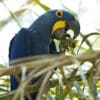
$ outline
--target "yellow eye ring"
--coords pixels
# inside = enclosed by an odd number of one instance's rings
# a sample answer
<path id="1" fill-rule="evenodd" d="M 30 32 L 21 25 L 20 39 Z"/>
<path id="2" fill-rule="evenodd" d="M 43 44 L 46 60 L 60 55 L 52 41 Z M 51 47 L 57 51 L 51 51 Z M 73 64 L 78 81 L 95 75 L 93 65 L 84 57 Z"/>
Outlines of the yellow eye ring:
<path id="1" fill-rule="evenodd" d="M 59 10 L 60 11 L 57 10 L 55 14 L 56 14 L 57 17 L 62 17 L 63 15 L 63 11 Z"/>

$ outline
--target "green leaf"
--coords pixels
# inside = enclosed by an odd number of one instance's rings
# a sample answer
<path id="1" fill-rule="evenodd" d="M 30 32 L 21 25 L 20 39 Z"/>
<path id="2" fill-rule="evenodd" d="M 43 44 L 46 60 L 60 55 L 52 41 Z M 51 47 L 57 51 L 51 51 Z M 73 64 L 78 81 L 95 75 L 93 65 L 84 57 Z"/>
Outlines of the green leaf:
<path id="1" fill-rule="evenodd" d="M 0 77 L 0 80 L 4 82 L 9 82 L 9 78 L 4 78 Z"/>
<path id="2" fill-rule="evenodd" d="M 1 87 L 0 88 L 0 92 L 8 92 L 8 90 Z"/>
<path id="3" fill-rule="evenodd" d="M 7 68 L 7 67 L 1 64 L 0 65 L 0 69 L 4 69 Z"/>
<path id="4" fill-rule="evenodd" d="M 15 15 L 14 13 L 13 15 L 13 13 L 6 5 L 3 0 L 1 0 L 2 3 L 9 12 L 11 16 L 17 23 L 20 28 L 21 28 L 21 26 L 18 20 Z"/>
<path id="5" fill-rule="evenodd" d="M 32 0 L 40 6 L 40 7 L 46 11 L 49 11 L 50 9 L 50 8 L 42 3 L 38 0 Z"/>

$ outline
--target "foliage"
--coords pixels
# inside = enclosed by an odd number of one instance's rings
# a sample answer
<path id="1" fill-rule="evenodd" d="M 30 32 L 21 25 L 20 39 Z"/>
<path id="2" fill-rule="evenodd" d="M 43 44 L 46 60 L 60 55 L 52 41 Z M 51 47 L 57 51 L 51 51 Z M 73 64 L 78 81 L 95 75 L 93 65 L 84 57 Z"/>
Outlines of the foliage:
<path id="1" fill-rule="evenodd" d="M 100 77 L 99 79 L 100 71 L 99 67 L 100 65 L 100 52 L 96 52 L 89 53 L 78 56 L 74 56 L 56 55 L 52 55 L 38 56 L 20 59 L 11 62 L 10 65 L 11 66 L 16 66 L 14 67 L 5 69 L 0 71 L 0 76 L 8 75 L 12 75 L 16 76 L 17 75 L 22 71 L 22 75 L 23 73 L 26 74 L 21 70 L 25 68 L 26 68 L 28 72 L 30 72 L 21 83 L 19 87 L 16 91 L 13 91 L 1 96 L 0 99 L 2 99 L 3 100 L 8 98 L 11 99 L 13 95 L 13 100 L 17 100 L 19 95 L 22 93 L 23 93 L 22 90 L 23 88 L 26 95 L 27 91 L 29 93 L 33 93 L 39 89 L 39 94 L 37 98 L 37 100 L 39 100 L 42 98 L 42 94 L 49 94 L 44 98 L 48 97 L 49 98 L 53 98 L 53 94 L 56 99 L 57 100 L 62 100 L 66 97 L 67 99 L 68 97 L 72 98 L 76 97 L 83 100 L 84 98 L 94 99 L 98 98 L 98 93 L 100 92 L 96 89 L 98 88 L 99 90 L 100 86 L 100 82 L 99 84 Z M 86 72 L 84 72 L 81 68 L 83 65 L 84 67 L 85 62 L 93 63 L 91 64 L 93 65 L 89 64 L 89 67 L 92 67 Z M 29 82 L 33 79 L 40 76 L 42 76 L 35 84 L 31 85 L 29 85 Z M 73 65 L 71 70 L 69 65 Z M 81 73 L 80 72 L 77 76 L 77 71 L 80 71 Z M 85 91 L 88 91 L 88 93 L 86 96 Z M 57 66 L 58 69 L 54 70 Z M 67 75 L 66 72 L 66 71 L 68 71 Z M 56 75 L 55 77 L 53 76 Z M 75 66 L 76 64 L 76 68 Z M 26 67 L 23 67 L 24 66 Z M 37 66 L 39 67 L 36 67 Z"/>

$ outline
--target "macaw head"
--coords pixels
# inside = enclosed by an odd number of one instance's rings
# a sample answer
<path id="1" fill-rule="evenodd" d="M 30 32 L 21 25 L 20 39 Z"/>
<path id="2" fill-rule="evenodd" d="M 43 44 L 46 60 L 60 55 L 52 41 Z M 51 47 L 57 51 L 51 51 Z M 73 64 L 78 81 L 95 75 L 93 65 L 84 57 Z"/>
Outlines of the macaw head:
<path id="1" fill-rule="evenodd" d="M 55 15 L 55 20 L 56 20 L 53 25 L 52 28 L 51 34 L 54 39 L 62 40 L 62 39 L 66 37 L 67 38 L 73 38 L 73 39 L 77 37 L 80 31 L 80 27 L 79 23 L 75 18 L 73 15 L 66 11 L 58 10 L 54 10 L 56 11 L 52 11 L 53 15 Z"/>
<path id="2" fill-rule="evenodd" d="M 33 31 L 38 30 L 38 33 L 42 33 L 45 34 L 44 38 L 47 34 L 50 35 L 53 39 L 57 39 L 60 40 L 65 36 L 69 38 L 73 38 L 73 39 L 77 37 L 80 31 L 80 25 L 79 23 L 72 14 L 66 11 L 62 10 L 52 10 L 48 12 L 39 17 L 31 26 L 30 28 L 32 32 Z M 35 27 L 33 28 L 32 26 L 34 25 Z M 71 32 L 67 32 L 70 30 L 71 30 Z"/>

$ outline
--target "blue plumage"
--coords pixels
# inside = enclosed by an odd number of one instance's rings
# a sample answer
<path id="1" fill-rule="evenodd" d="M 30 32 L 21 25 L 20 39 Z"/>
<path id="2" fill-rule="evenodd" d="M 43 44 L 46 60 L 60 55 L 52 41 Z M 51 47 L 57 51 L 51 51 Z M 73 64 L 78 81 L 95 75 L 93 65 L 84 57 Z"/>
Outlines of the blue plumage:
<path id="1" fill-rule="evenodd" d="M 50 11 L 46 13 L 41 16 L 35 21 L 33 23 L 30 27 L 26 29 L 27 28 L 23 28 L 15 35 L 10 44 L 9 53 L 9 60 L 12 61 L 10 60 L 15 60 L 17 58 L 25 57 L 29 56 L 45 54 L 55 53 L 56 55 L 57 51 L 55 46 L 55 42 L 54 44 L 53 39 L 51 35 L 52 30 L 54 23 L 60 20 L 67 22 L 66 28 L 65 30 L 69 28 L 70 27 L 74 29 L 75 33 L 73 38 L 77 37 L 77 36 L 79 33 L 80 29 L 79 24 L 76 20 L 73 15 L 68 12 L 64 11 L 62 11 L 63 15 L 61 16 L 60 12 L 57 10 L 54 10 Z M 11 82 L 11 90 L 14 90 L 18 87 L 18 83 L 17 82 L 13 76 L 12 75 L 10 80 Z M 34 100 L 36 95 L 33 95 L 32 100 Z M 58 16 L 56 16 L 56 12 L 58 11 Z"/>

